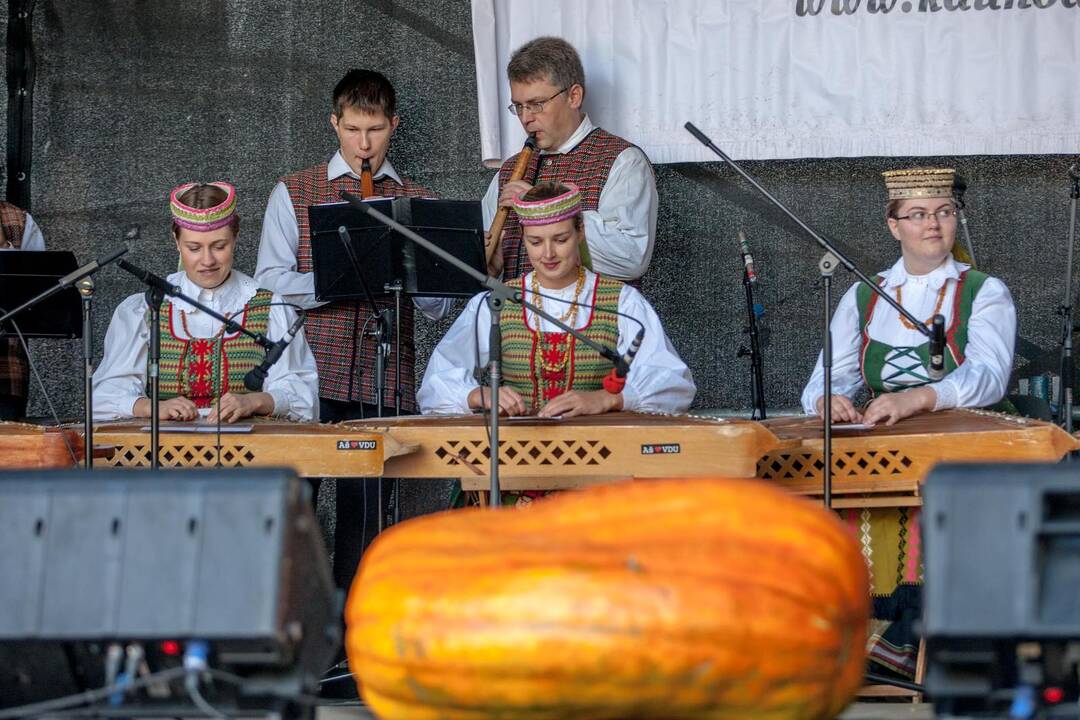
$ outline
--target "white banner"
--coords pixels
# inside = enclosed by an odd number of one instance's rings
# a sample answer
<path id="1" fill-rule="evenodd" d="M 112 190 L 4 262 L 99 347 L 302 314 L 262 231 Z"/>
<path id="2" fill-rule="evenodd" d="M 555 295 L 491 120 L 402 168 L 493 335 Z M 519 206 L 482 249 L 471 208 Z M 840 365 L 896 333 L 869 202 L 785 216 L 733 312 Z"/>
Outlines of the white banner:
<path id="1" fill-rule="evenodd" d="M 472 0 L 482 151 L 486 163 L 518 152 L 525 136 L 516 118 L 505 109 L 510 101 L 505 69 L 511 52 L 535 36 L 562 36 L 579 50 L 586 70 L 586 110 L 595 123 L 640 145 L 654 163 L 706 161 L 716 158 L 682 128 L 692 121 L 734 158 L 771 159 L 808 157 L 1076 153 L 1080 145 L 1080 0 L 543 0 Z"/>

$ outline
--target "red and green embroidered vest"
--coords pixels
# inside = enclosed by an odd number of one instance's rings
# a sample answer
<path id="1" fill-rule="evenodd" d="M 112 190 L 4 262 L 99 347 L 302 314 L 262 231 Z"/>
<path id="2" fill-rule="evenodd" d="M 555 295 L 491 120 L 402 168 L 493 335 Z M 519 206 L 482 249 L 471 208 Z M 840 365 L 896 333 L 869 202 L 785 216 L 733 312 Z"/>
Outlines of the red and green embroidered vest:
<path id="1" fill-rule="evenodd" d="M 502 371 L 505 383 L 521 394 L 534 412 L 553 398 L 569 390 L 592 391 L 601 389 L 603 379 L 612 369 L 612 363 L 591 348 L 577 342 L 573 337 L 561 332 L 541 332 L 528 326 L 523 306 L 520 312 L 504 312 L 500 319 L 503 342 Z M 591 301 L 594 307 L 587 322 L 580 330 L 593 340 L 615 348 L 618 341 L 618 305 L 623 283 L 598 276 Z M 525 294 L 525 275 L 520 279 L 523 296 Z"/>
<path id="2" fill-rule="evenodd" d="M 582 191 L 583 209 L 594 211 L 598 208 L 600 196 L 608 178 L 612 165 L 621 153 L 632 145 L 627 141 L 600 128 L 595 128 L 574 149 L 564 154 L 533 154 L 524 178 L 533 185 L 548 181 L 570 182 L 576 184 Z M 502 252 L 504 259 L 504 280 L 508 281 L 527 274 L 532 268 L 522 241 L 521 227 L 516 214 L 512 210 L 508 215 L 504 228 Z M 516 154 L 503 163 L 499 175 L 499 190 L 508 182 L 517 158 Z"/>
<path id="3" fill-rule="evenodd" d="M 873 395 L 921 386 L 930 383 L 927 371 L 929 360 L 928 342 L 912 347 L 895 347 L 869 337 L 869 325 L 879 297 L 868 285 L 860 284 L 856 292 L 856 304 L 858 309 L 861 334 L 861 366 L 864 383 Z M 946 332 L 947 348 L 945 359 L 946 374 L 950 373 L 964 362 L 967 342 L 968 323 L 975 298 L 988 276 L 984 273 L 967 269 L 960 274 L 953 296 L 952 319 Z M 886 279 L 879 275 L 876 280 L 880 286 Z"/>
<path id="4" fill-rule="evenodd" d="M 0 395 L 8 395 L 25 398 L 28 392 L 29 370 L 28 361 L 17 336 L 0 337 Z M 0 240 L 0 248 L 20 248 L 25 230 L 27 213 L 13 204 L 0 201 L 0 226 L 2 233 Z"/>
<path id="5" fill-rule="evenodd" d="M 360 330 L 372 315 L 368 303 L 337 301 L 308 311 L 305 327 L 305 335 L 315 358 L 318 372 L 320 397 L 339 401 L 376 403 L 375 384 L 376 348 L 370 338 L 362 338 Z M 332 180 L 327 180 L 327 163 L 320 164 L 281 178 L 288 190 L 297 220 L 299 232 L 297 272 L 313 272 L 308 206 L 340 201 L 340 190 L 361 194 L 360 180 L 348 174 Z M 412 301 L 402 301 L 401 324 L 401 386 L 403 411 L 415 412 L 415 386 L 414 313 Z M 384 175 L 374 181 L 374 194 L 383 197 L 436 197 L 430 190 L 405 178 L 402 186 Z M 386 390 L 383 401 L 384 406 L 393 406 L 396 364 L 393 346 L 386 368 Z M 394 308 L 393 298 L 380 296 L 376 300 L 379 310 Z"/>
<path id="6" fill-rule="evenodd" d="M 206 338 L 182 338 L 177 336 L 173 322 L 172 303 L 167 300 L 162 306 L 159 323 L 161 331 L 161 353 L 159 369 L 159 393 L 162 400 L 183 396 L 191 400 L 200 408 L 210 407 L 215 399 L 226 392 L 241 393 L 248 392 L 243 383 L 245 374 L 263 361 L 264 350 L 248 336 L 239 333 L 234 336 Z M 268 329 L 272 292 L 261 289 L 247 303 L 238 322 L 250 330 L 266 335 Z"/>

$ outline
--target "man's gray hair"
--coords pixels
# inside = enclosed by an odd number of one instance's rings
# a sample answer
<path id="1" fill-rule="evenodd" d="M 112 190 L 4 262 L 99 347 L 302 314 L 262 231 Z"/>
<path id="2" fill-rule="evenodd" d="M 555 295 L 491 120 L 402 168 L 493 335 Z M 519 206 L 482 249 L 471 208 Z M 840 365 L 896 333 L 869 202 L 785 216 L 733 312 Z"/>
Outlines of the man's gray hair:
<path id="1" fill-rule="evenodd" d="M 512 82 L 530 82 L 538 80 L 547 80 L 559 88 L 567 88 L 574 84 L 585 86 L 584 70 L 579 56 L 574 47 L 561 38 L 546 36 L 531 40 L 514 52 L 507 66 L 508 79 Z"/>

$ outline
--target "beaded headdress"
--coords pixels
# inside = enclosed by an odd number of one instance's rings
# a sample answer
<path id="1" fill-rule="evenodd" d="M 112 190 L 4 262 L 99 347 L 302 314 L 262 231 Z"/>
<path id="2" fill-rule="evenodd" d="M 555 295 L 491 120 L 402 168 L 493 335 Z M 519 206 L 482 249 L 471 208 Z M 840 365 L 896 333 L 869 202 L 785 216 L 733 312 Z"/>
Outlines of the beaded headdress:
<path id="1" fill-rule="evenodd" d="M 236 213 L 236 192 L 234 186 L 226 182 L 219 181 L 208 183 L 186 183 L 172 190 L 170 197 L 170 211 L 174 221 L 180 227 L 199 232 L 209 232 L 228 225 L 233 219 Z M 213 207 L 204 209 L 194 208 L 185 204 L 180 198 L 184 193 L 193 188 L 204 184 L 214 186 L 226 192 L 226 198 L 219 204 Z"/>
<path id="2" fill-rule="evenodd" d="M 556 223 L 574 217 L 582 212 L 582 197 L 580 189 L 571 183 L 563 183 L 567 191 L 555 197 L 542 200 L 523 200 L 520 195 L 514 198 L 513 206 L 519 218 L 520 224 L 524 226 L 546 225 Z"/>
<path id="3" fill-rule="evenodd" d="M 912 168 L 910 169 L 886 171 L 882 173 L 888 192 L 889 200 L 920 198 L 943 198 L 952 196 L 955 174 L 955 170 L 951 168 Z"/>

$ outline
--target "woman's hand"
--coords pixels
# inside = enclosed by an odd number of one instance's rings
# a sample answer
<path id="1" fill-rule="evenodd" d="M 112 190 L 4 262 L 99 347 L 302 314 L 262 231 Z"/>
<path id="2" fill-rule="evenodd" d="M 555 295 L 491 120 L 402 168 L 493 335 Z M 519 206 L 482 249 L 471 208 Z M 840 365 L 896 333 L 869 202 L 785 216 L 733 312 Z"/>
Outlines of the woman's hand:
<path id="1" fill-rule="evenodd" d="M 557 416 L 570 417 L 581 415 L 592 415 L 621 410 L 623 406 L 622 393 L 613 394 L 603 390 L 595 391 L 570 391 L 557 396 L 545 405 L 538 414 L 541 417 L 553 417 Z"/>
<path id="2" fill-rule="evenodd" d="M 205 421 L 209 423 L 217 423 L 219 414 L 222 422 L 227 423 L 235 422 L 253 415 L 270 415 L 274 409 L 274 403 L 273 396 L 266 392 L 246 393 L 233 393 L 229 392 L 219 398 L 211 407 L 211 411 Z"/>
<path id="3" fill-rule="evenodd" d="M 527 414 L 528 410 L 524 398 L 513 388 L 506 386 L 499 387 L 498 404 L 500 413 L 510 416 Z M 473 388 L 468 396 L 467 401 L 470 408 L 475 410 L 491 408 L 490 397 L 490 389 L 485 386 Z"/>
<path id="4" fill-rule="evenodd" d="M 851 400 L 844 396 L 835 394 L 831 396 L 831 420 L 833 423 L 842 422 L 859 423 L 864 421 L 862 414 L 857 410 Z M 818 416 L 824 416 L 824 396 L 820 396 L 815 404 L 815 406 Z"/>
<path id="5" fill-rule="evenodd" d="M 875 424 L 882 422 L 889 427 L 902 419 L 921 412 L 933 410 L 937 400 L 936 392 L 931 387 L 921 387 L 904 391 L 884 394 L 874 399 L 863 414 L 863 421 L 868 424 Z"/>
<path id="6" fill-rule="evenodd" d="M 159 418 L 165 420 L 187 421 L 194 420 L 198 415 L 198 411 L 193 401 L 183 396 L 180 396 L 159 402 Z M 140 398 L 133 406 L 132 413 L 134 417 L 150 417 L 151 403 L 150 398 Z"/>

